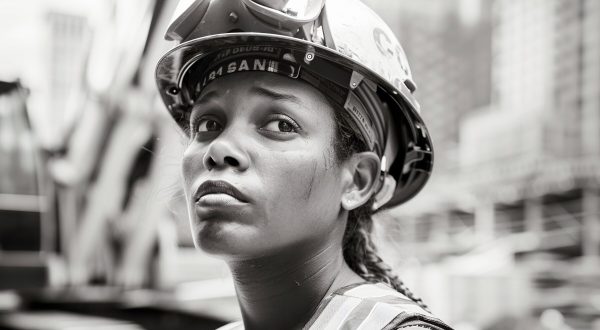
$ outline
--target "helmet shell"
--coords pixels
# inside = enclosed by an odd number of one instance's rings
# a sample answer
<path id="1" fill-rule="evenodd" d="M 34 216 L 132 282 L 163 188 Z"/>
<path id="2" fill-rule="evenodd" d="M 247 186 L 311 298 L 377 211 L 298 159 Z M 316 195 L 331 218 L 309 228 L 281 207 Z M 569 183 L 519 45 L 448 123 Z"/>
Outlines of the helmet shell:
<path id="1" fill-rule="evenodd" d="M 327 0 L 318 21 L 303 27 L 296 31 L 290 31 L 263 21 L 252 14 L 246 3 L 252 0 L 212 0 L 203 7 L 204 16 L 196 19 L 198 25 L 185 31 L 170 31 L 170 36 L 185 41 L 169 51 L 159 60 L 156 70 L 156 81 L 160 95 L 168 110 L 180 127 L 185 128 L 189 122 L 189 113 L 194 101 L 185 83 L 187 73 L 190 67 L 214 57 L 216 53 L 228 48 L 232 49 L 255 46 L 269 46 L 290 50 L 304 59 L 300 64 L 305 68 L 316 72 L 350 91 L 362 84 L 368 85 L 373 93 L 389 109 L 387 139 L 382 159 L 382 171 L 384 175 L 390 175 L 397 181 L 393 196 L 384 206 L 389 207 L 405 202 L 417 193 L 425 184 L 430 176 L 433 164 L 433 150 L 431 140 L 424 123 L 419 114 L 419 105 L 413 96 L 416 86 L 413 81 L 406 57 L 399 43 L 390 29 L 380 18 L 358 0 Z M 327 64 L 327 70 L 320 69 L 319 63 Z M 231 18 L 234 12 L 236 19 L 223 20 L 224 16 Z M 244 32 L 215 33 L 240 30 Z M 361 22 L 359 29 L 355 22 Z M 394 132 L 397 137 L 391 138 Z"/>

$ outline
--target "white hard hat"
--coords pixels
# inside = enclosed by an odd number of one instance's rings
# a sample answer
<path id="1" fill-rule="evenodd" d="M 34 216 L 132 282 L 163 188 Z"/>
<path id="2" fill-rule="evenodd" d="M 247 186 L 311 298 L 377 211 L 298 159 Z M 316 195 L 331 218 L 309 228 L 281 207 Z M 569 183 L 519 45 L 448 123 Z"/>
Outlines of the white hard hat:
<path id="1" fill-rule="evenodd" d="M 406 57 L 398 41 L 390 29 L 374 12 L 357 0 L 181 0 L 166 34 L 166 38 L 183 42 L 163 55 L 157 66 L 156 77 L 159 93 L 172 116 L 183 130 L 189 125 L 190 110 L 203 87 L 218 77 L 240 71 L 270 71 L 308 82 L 324 92 L 330 100 L 347 110 L 354 122 L 357 131 L 370 148 L 378 154 L 382 164 L 380 182 L 375 198 L 375 208 L 389 207 L 403 203 L 414 196 L 426 183 L 431 173 L 433 164 L 433 150 L 431 140 L 424 123 L 419 114 L 419 106 L 413 95 L 416 88 Z"/>

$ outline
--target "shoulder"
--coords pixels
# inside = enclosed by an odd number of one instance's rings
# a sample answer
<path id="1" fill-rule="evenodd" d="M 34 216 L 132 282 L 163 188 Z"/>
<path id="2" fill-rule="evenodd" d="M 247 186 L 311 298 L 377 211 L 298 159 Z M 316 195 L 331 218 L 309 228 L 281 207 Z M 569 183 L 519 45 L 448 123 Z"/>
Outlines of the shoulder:
<path id="1" fill-rule="evenodd" d="M 307 325 L 307 329 L 326 329 L 340 327 L 346 329 L 383 329 L 387 330 L 398 329 L 418 329 L 445 330 L 452 329 L 407 297 L 384 284 L 363 283 L 342 288 L 323 300 L 312 319 Z"/>

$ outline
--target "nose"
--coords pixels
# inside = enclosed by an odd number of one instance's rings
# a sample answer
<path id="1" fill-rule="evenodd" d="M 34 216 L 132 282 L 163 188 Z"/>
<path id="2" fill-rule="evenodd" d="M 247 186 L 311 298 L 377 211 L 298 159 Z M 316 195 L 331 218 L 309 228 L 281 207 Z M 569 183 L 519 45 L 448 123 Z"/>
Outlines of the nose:
<path id="1" fill-rule="evenodd" d="M 237 139 L 227 132 L 224 132 L 209 144 L 208 148 L 203 158 L 203 165 L 210 171 L 214 169 L 220 169 L 230 167 L 238 171 L 243 171 L 247 169 L 249 165 L 249 157 L 240 147 L 239 143 L 241 139 Z"/>

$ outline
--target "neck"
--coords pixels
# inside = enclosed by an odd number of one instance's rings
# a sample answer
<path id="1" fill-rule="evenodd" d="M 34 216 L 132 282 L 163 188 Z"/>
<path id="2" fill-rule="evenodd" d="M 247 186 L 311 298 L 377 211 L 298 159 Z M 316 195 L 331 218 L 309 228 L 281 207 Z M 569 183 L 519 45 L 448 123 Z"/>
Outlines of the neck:
<path id="1" fill-rule="evenodd" d="M 272 255 L 248 260 L 227 261 L 233 276 L 246 330 L 259 329 L 300 329 L 308 322 L 322 299 L 328 294 L 343 286 L 364 281 L 350 269 L 343 259 L 341 240 L 329 240 L 329 244 L 323 245 L 302 243 Z"/>

